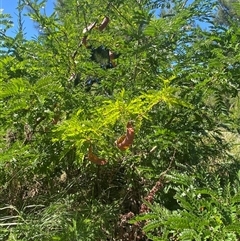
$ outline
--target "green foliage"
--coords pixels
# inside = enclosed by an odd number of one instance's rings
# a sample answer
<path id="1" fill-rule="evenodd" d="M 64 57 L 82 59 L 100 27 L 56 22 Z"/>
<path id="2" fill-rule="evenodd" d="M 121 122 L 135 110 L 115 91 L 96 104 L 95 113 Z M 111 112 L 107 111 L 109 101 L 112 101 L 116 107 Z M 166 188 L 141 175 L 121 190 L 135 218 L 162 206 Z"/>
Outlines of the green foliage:
<path id="1" fill-rule="evenodd" d="M 239 25 L 239 21 L 240 11 L 239 6 L 240 6 L 238 1 L 234 0 L 220 0 L 222 1 L 218 1 L 218 9 L 217 14 L 215 18 L 215 21 L 219 24 L 221 24 L 227 26 L 231 25 L 232 22 L 238 22 Z"/>
<path id="2" fill-rule="evenodd" d="M 239 157 L 239 62 L 240 58 L 239 27 L 233 22 L 226 27 L 216 26 L 213 17 L 215 3 L 211 1 L 197 0 L 190 3 L 182 0 L 164 1 L 112 1 L 104 3 L 100 1 L 57 1 L 54 13 L 47 17 L 43 10 L 46 2 L 25 0 L 19 6 L 19 26 L 17 36 L 9 37 L 5 31 L 0 33 L 3 51 L 0 57 L 0 169 L 0 240 L 116 240 L 147 240 L 144 232 L 153 240 L 237 240 L 239 236 L 239 186 L 237 177 Z M 104 16 L 108 16 L 111 22 L 103 32 L 94 29 L 88 33 L 88 43 L 94 47 L 103 46 L 120 54 L 113 69 L 104 69 L 90 59 L 91 51 L 82 45 L 83 29 L 95 20 L 98 26 Z M 133 145 L 127 151 L 119 151 L 114 142 L 126 132 L 126 123 L 133 121 L 135 133 Z M 24 23 L 21 18 L 25 7 L 28 11 L 27 15 L 35 21 L 41 33 L 33 40 L 24 39 Z M 107 161 L 106 165 L 98 166 L 88 160 L 88 152 L 91 144 L 95 155 Z M 148 204 L 151 213 L 139 215 L 143 198 L 148 201 L 149 191 L 155 204 Z M 133 214 L 137 222 L 143 222 L 144 226 L 128 226 L 126 214 Z M 6 30 L 10 28 L 9 15 L 1 14 L 2 24 Z M 100 80 L 87 91 L 87 81 L 90 77 Z M 160 177 L 163 189 L 152 191 Z M 196 24 L 206 20 L 209 27 L 205 30 Z M 172 168 L 172 173 L 164 180 L 163 176 Z M 227 137 L 235 138 L 231 143 Z M 77 78 L 78 86 L 74 83 Z"/>
<path id="3" fill-rule="evenodd" d="M 112 228 L 108 222 L 112 222 L 114 217 L 112 215 L 115 210 L 111 207 L 104 205 L 104 206 L 99 203 L 89 204 L 86 203 L 85 209 L 79 213 L 77 209 L 73 210 L 69 208 L 71 204 L 66 200 L 59 201 L 51 204 L 47 207 L 43 205 L 33 205 L 25 206 L 23 210 L 17 210 L 12 206 L 1 208 L 1 211 L 6 210 L 12 211 L 12 215 L 1 217 L 1 239 L 10 241 L 15 240 L 77 240 L 92 240 L 96 237 L 103 238 L 113 234 L 105 232 L 104 228 Z M 97 215 L 100 211 L 102 214 L 101 218 Z"/>
<path id="4" fill-rule="evenodd" d="M 207 173 L 203 171 L 202 167 L 189 175 L 191 169 L 180 174 L 181 173 L 176 172 L 166 177 L 172 184 L 165 189 L 172 188 L 175 190 L 174 198 L 179 206 L 178 209 L 171 211 L 163 206 L 156 203 L 154 205 L 148 204 L 151 211 L 150 213 L 138 216 L 130 223 L 147 221 L 143 229 L 149 238 L 155 240 L 167 240 L 176 237 L 180 240 L 238 240 L 240 235 L 239 222 L 239 204 L 240 172 L 235 176 L 236 180 L 232 183 L 228 181 L 223 184 L 220 178 L 213 173 Z M 208 175 L 212 175 L 212 177 L 206 177 Z"/>

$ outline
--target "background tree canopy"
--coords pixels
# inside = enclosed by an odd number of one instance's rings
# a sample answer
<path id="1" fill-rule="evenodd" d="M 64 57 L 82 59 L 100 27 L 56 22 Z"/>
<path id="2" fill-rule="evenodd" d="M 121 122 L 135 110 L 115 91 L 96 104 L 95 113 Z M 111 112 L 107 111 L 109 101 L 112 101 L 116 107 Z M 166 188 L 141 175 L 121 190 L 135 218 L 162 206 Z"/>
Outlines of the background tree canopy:
<path id="1" fill-rule="evenodd" d="M 8 36 L 6 31 L 12 27 L 11 15 L 0 13 L 3 28 L 0 33 L 1 48 L 0 63 L 0 134 L 0 240 L 14 241 L 47 240 L 74 240 L 78 241 L 99 240 L 127 241 L 162 240 L 240 240 L 240 181 L 239 162 L 240 158 L 239 139 L 240 103 L 239 98 L 240 80 L 240 50 L 239 1 L 175 0 L 163 1 L 137 0 L 105 1 L 97 0 L 57 0 L 52 15 L 47 16 L 41 12 L 47 1 L 19 0 L 18 12 L 19 26 L 17 34 L 13 37 Z M 114 68 L 106 69 L 91 59 L 91 50 L 83 45 L 83 29 L 96 20 L 96 28 L 86 34 L 92 48 L 104 47 L 120 55 Z M 25 39 L 22 11 L 24 7 L 28 9 L 28 14 L 37 24 L 41 32 L 37 38 L 30 40 Z M 102 31 L 96 30 L 105 16 L 109 17 L 111 23 Z M 97 80 L 89 89 L 88 78 Z M 125 141 L 124 149 L 118 148 Z"/>

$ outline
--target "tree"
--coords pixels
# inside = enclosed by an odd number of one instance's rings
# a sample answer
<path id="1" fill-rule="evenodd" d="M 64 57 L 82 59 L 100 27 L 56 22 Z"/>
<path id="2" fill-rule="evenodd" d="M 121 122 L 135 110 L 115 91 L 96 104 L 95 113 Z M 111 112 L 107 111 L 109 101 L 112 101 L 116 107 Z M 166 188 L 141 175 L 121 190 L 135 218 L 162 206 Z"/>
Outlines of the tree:
<path id="1" fill-rule="evenodd" d="M 208 185 L 219 185 L 224 188 L 236 177 L 235 159 L 229 155 L 230 146 L 223 133 L 236 133 L 238 120 L 237 103 L 239 84 L 239 47 L 237 43 L 239 29 L 233 24 L 227 29 L 213 25 L 213 2 L 197 0 L 192 3 L 180 0 L 175 1 L 113 1 L 106 3 L 99 1 L 58 1 L 54 13 L 50 16 L 41 15 L 41 9 L 46 2 L 26 0 L 21 6 L 30 8 L 29 15 L 44 31 L 36 40 L 22 41 L 20 46 L 15 44 L 20 37 L 11 38 L 9 49 L 14 49 L 12 55 L 2 54 L 1 61 L 0 101 L 1 105 L 1 134 L 0 181 L 2 185 L 0 201 L 9 205 L 0 207 L 3 213 L 1 235 L 8 240 L 107 240 L 149 240 L 142 230 L 160 240 L 166 235 L 178 239 L 187 226 L 176 232 L 171 232 L 180 228 L 172 227 L 167 230 L 154 230 L 145 223 L 129 224 L 129 219 L 134 217 L 137 221 L 154 219 L 158 212 L 151 203 L 155 202 L 169 219 L 176 212 L 181 220 L 185 220 L 186 206 L 179 204 L 179 200 L 184 204 L 180 194 L 188 189 L 183 180 L 194 180 L 193 196 Z M 121 54 L 115 68 L 105 70 L 90 59 L 91 51 L 82 45 L 83 29 L 94 21 L 100 22 L 106 14 L 112 21 L 103 32 L 95 30 L 88 33 L 88 41 L 94 47 L 103 46 Z M 86 80 L 90 75 L 101 81 L 86 92 Z M 207 31 L 195 26 L 195 21 L 205 19 L 212 25 Z M 221 180 L 205 179 L 202 169 L 209 175 L 223 176 Z M 214 195 L 207 196 L 204 202 L 210 205 L 217 189 L 213 189 Z M 232 237 L 238 237 L 238 230 L 231 226 Z M 10 37 L 3 35 L 2 41 L 7 44 Z M 77 87 L 73 84 L 75 76 L 79 78 Z M 151 210 L 155 216 L 143 215 Z M 190 199 L 190 205 L 194 206 L 194 199 Z M 231 205 L 236 208 L 237 202 L 233 201 Z M 200 236 L 198 228 L 196 238 Z M 136 219 L 139 214 L 144 217 Z"/>
<path id="2" fill-rule="evenodd" d="M 223 25 L 228 26 L 232 22 L 238 22 L 239 25 L 239 19 L 240 13 L 239 8 L 240 4 L 238 0 L 219 0 L 218 3 L 218 10 L 216 18 L 216 22 Z"/>

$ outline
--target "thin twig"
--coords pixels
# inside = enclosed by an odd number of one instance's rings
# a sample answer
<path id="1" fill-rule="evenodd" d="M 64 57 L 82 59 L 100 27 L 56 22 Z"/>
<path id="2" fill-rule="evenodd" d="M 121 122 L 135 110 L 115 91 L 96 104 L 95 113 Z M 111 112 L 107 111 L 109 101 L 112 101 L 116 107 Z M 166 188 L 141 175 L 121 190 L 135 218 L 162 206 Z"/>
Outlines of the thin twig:
<path id="1" fill-rule="evenodd" d="M 148 202 L 148 203 L 152 203 L 154 199 L 154 197 L 157 192 L 162 186 L 163 188 L 163 182 L 164 177 L 169 170 L 171 169 L 173 162 L 175 158 L 175 155 L 176 151 L 175 149 L 173 155 L 170 159 L 170 161 L 169 165 L 165 171 L 161 173 L 159 179 L 155 184 L 154 186 L 150 191 L 146 197 L 144 197 L 144 200 Z M 149 207 L 144 203 L 143 202 L 140 208 L 140 212 L 138 213 L 145 213 L 149 211 Z"/>

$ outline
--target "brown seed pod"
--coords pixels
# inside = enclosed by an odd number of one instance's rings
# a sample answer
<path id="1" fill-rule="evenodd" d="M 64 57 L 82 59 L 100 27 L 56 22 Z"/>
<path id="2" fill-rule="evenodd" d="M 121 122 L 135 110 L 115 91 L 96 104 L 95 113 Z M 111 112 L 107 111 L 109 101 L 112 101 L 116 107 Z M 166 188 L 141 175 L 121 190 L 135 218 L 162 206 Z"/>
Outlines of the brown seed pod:
<path id="1" fill-rule="evenodd" d="M 100 158 L 97 157 L 92 151 L 92 146 L 90 145 L 88 153 L 88 160 L 94 163 L 95 164 L 99 165 L 103 165 L 107 164 L 107 160 Z"/>
<path id="2" fill-rule="evenodd" d="M 127 124 L 127 130 L 126 134 L 122 136 L 119 138 L 118 139 L 115 143 L 120 150 L 124 151 L 130 147 L 133 143 L 134 137 L 134 129 L 132 124 L 133 123 L 129 121 Z"/>

